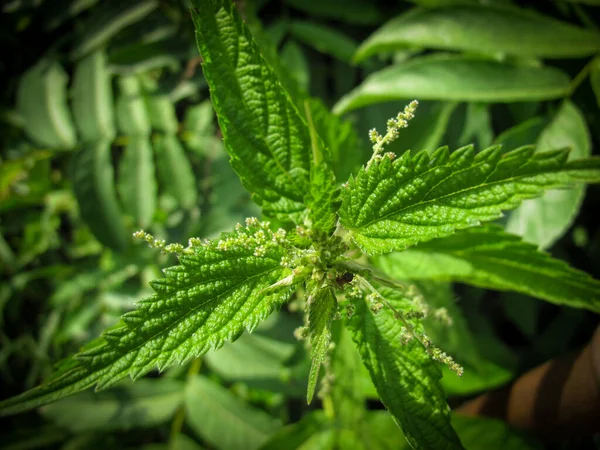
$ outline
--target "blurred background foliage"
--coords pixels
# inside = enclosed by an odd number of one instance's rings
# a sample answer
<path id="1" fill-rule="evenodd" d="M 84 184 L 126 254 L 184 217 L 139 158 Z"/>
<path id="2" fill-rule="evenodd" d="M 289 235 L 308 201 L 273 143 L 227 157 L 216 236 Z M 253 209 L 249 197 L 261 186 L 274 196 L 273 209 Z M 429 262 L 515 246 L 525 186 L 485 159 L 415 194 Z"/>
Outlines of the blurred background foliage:
<path id="1" fill-rule="evenodd" d="M 111 326 L 150 290 L 148 283 L 176 261 L 131 240 L 132 231 L 142 228 L 169 242 L 185 242 L 190 236 L 209 238 L 260 212 L 229 166 L 202 74 L 187 0 L 45 0 L 14 0 L 3 2 L 0 29 L 3 56 L 0 68 L 0 265 L 0 397 L 5 398 L 32 387 L 51 374 L 53 365 Z M 498 143 L 510 149 L 535 142 L 541 150 L 571 146 L 574 157 L 595 154 L 600 137 L 600 43 L 596 15 L 600 2 L 592 0 L 546 2 L 419 0 L 397 2 L 358 0 L 247 0 L 236 3 L 268 60 L 277 66 L 288 90 L 318 98 L 349 122 L 341 136 L 320 131 L 334 153 L 338 177 L 341 182 L 368 157 L 367 130 L 380 128 L 413 97 L 421 101 L 416 118 L 390 151 L 430 150 L 446 144 L 452 149 L 474 142 L 479 149 Z M 251 449 L 401 448 L 407 444 L 384 411 L 365 372 L 349 349 L 337 350 L 342 371 L 354 367 L 356 396 L 364 406 L 358 431 L 343 417 L 332 429 L 317 402 L 309 407 L 303 402 L 308 366 L 304 347 L 292 335 L 303 320 L 294 301 L 256 331 L 186 367 L 177 367 L 133 383 L 126 382 L 99 394 L 85 392 L 33 412 L 3 420 L 2 449 L 182 448 Z M 415 283 L 430 303 L 449 309 L 455 326 L 443 329 L 433 320 L 427 329 L 434 341 L 466 367 L 462 379 L 445 372 L 443 382 L 452 405 L 502 384 L 535 365 L 587 342 L 598 320 L 592 313 L 552 305 L 521 295 L 488 291 L 436 279 Z M 526 203 L 502 220 L 507 229 L 598 278 L 600 274 L 599 190 L 593 187 L 551 193 Z M 524 437 L 496 421 L 456 417 L 454 424 L 467 448 L 600 448 L 597 438 L 586 437 L 560 444 L 543 444 Z M 402 267 L 386 268 L 395 276 L 403 279 Z"/>

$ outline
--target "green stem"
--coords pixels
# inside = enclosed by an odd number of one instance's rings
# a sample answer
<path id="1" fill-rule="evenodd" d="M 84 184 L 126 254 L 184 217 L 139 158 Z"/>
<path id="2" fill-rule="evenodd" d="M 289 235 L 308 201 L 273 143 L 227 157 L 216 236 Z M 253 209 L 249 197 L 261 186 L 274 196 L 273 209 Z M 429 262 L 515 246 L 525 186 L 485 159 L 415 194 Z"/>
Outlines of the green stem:
<path id="1" fill-rule="evenodd" d="M 572 97 L 572 96 L 581 83 L 585 80 L 589 74 L 594 59 L 592 57 L 580 72 L 576 76 L 570 83 L 570 92 L 568 97 Z"/>

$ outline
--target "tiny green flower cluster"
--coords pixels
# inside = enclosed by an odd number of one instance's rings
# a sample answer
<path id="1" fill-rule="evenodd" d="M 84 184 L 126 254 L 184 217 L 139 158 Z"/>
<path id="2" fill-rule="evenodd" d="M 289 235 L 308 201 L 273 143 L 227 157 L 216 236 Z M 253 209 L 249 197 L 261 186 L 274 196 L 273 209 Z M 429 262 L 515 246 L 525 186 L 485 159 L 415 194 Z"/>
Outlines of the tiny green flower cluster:
<path id="1" fill-rule="evenodd" d="M 183 245 L 177 243 L 171 244 L 167 244 L 165 240 L 161 239 L 157 239 L 151 234 L 142 230 L 140 230 L 133 233 L 133 237 L 137 239 L 143 240 L 152 248 L 160 249 L 163 254 L 171 254 L 180 255 L 193 253 L 193 248 L 206 245 L 206 242 L 203 243 L 201 239 L 197 238 L 190 238 L 187 247 L 183 247 Z"/>
<path id="2" fill-rule="evenodd" d="M 374 127 L 369 132 L 369 138 L 373 144 L 373 154 L 367 165 L 368 166 L 375 160 L 379 159 L 384 146 L 391 143 L 398 138 L 400 129 L 407 127 L 410 120 L 413 119 L 418 103 L 416 100 L 412 100 L 404 109 L 404 111 L 398 113 L 397 118 L 390 118 L 387 122 L 386 136 L 381 136 Z M 395 155 L 391 153 L 388 155 L 392 160 Z"/>
<path id="3" fill-rule="evenodd" d="M 242 248 L 254 248 L 254 256 L 261 257 L 265 256 L 270 248 L 278 247 L 286 243 L 286 230 L 281 228 L 274 232 L 270 228 L 270 222 L 261 222 L 256 218 L 252 217 L 246 219 L 246 228 L 238 223 L 235 228 L 237 233 L 236 235 L 228 238 L 219 240 L 217 244 L 216 249 L 220 251 L 229 251 Z"/>

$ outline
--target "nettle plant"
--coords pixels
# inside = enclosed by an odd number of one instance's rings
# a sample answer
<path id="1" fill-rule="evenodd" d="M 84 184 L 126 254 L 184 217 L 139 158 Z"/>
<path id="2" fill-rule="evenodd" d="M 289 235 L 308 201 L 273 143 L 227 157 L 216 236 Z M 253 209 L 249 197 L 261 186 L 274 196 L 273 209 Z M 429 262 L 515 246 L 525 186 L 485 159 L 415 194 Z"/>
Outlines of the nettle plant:
<path id="1" fill-rule="evenodd" d="M 431 154 L 410 151 L 398 156 L 384 150 L 408 124 L 418 106 L 415 100 L 388 122 L 385 136 L 372 129 L 373 154 L 368 162 L 340 186 L 332 169 L 332 157 L 315 124 L 313 103 L 307 100 L 300 106 L 283 87 L 276 70 L 263 56 L 250 32 L 229 1 L 205 0 L 192 11 L 205 75 L 232 165 L 270 222 L 252 218 L 215 240 L 190 239 L 188 247 L 165 243 L 140 230 L 135 236 L 164 251 L 179 254 L 180 265 L 165 270 L 165 278 L 152 282 L 155 293 L 137 304 L 137 309 L 124 315 L 121 322 L 60 366 L 56 375 L 40 386 L 0 403 L 2 414 L 12 414 L 43 405 L 89 387 L 104 389 L 126 377 L 139 378 L 152 370 L 185 363 L 238 338 L 245 331 L 252 332 L 262 320 L 293 298 L 304 303 L 306 325 L 295 333 L 308 341 L 312 363 L 308 378 L 307 401 L 313 400 L 321 368 L 325 367 L 319 394 L 326 410 L 344 409 L 344 402 L 330 393 L 345 376 L 343 363 L 332 364 L 330 354 L 341 334 L 331 332 L 334 322 L 340 322 L 351 337 L 381 399 L 413 448 L 463 448 L 450 423 L 450 412 L 441 383 L 440 362 L 461 375 L 463 369 L 428 337 L 421 321 L 428 314 L 452 326 L 446 310 L 431 307 L 412 283 L 384 277 L 378 267 L 392 263 L 441 272 L 475 285 L 526 293 L 555 303 L 600 311 L 600 282 L 509 234 L 497 225 L 481 225 L 549 189 L 567 187 L 575 183 L 600 181 L 600 158 L 568 161 L 568 149 L 536 153 L 531 146 L 509 151 L 497 146 L 477 152 L 472 145 L 452 151 L 442 147 Z M 393 254 L 381 264 L 383 254 Z"/>

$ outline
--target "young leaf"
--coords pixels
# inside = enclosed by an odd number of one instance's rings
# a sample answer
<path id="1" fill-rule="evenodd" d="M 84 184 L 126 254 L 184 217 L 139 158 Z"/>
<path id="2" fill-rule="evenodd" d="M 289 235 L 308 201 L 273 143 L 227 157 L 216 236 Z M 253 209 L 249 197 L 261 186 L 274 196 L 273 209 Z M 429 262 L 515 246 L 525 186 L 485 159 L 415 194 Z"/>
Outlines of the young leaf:
<path id="1" fill-rule="evenodd" d="M 77 141 L 75 130 L 67 103 L 67 93 L 66 89 L 68 78 L 63 68 L 57 61 L 47 60 L 41 60 L 40 62 L 26 71 L 21 77 L 18 84 L 16 96 L 16 109 L 23 119 L 26 134 L 37 144 L 53 148 L 65 149 L 74 147 Z"/>
<path id="2" fill-rule="evenodd" d="M 513 209 L 524 199 L 538 196 L 546 189 L 564 187 L 577 182 L 600 182 L 600 158 L 567 162 L 568 151 L 564 150 L 536 153 L 532 147 L 525 147 L 503 154 L 499 147 L 491 147 L 476 154 L 471 145 L 449 153 L 447 148 L 440 148 L 430 156 L 423 152 L 412 155 L 409 151 L 394 161 L 389 153 L 376 159 L 348 182 L 342 191 L 342 206 L 340 210 L 340 221 L 350 232 L 351 239 L 368 254 L 378 254 L 399 250 L 423 241 L 452 234 L 457 230 L 477 225 L 482 221 L 491 221 L 501 216 L 502 210 Z"/>
<path id="3" fill-rule="evenodd" d="M 84 142 L 90 142 L 102 139 L 114 139 L 115 132 L 113 98 L 111 78 L 106 65 L 106 56 L 103 51 L 98 51 L 81 60 L 76 66 L 73 78 L 72 97 L 73 116 L 79 133 Z"/>
<path id="4" fill-rule="evenodd" d="M 508 232 L 520 235 L 527 241 L 536 244 L 541 248 L 547 248 L 563 235 L 571 225 L 578 213 L 585 194 L 585 186 L 578 186 L 570 190 L 555 190 L 547 192 L 539 198 L 525 202 L 511 214 L 505 227 Z M 573 102 L 566 100 L 561 106 L 549 125 L 543 130 L 536 143 L 536 150 L 541 151 L 567 147 L 571 149 L 570 158 L 584 158 L 591 155 L 591 140 L 584 116 Z"/>
<path id="5" fill-rule="evenodd" d="M 409 99 L 481 102 L 511 102 L 531 100 L 545 100 L 563 97 L 570 92 L 569 78 L 566 74 L 552 67 L 545 67 L 518 65 L 461 55 L 440 55 L 436 54 L 412 59 L 405 63 L 394 65 L 370 75 L 364 82 L 338 101 L 332 110 L 339 115 L 354 109 L 375 103 Z"/>
<path id="6" fill-rule="evenodd" d="M 383 256 L 377 259 L 377 264 L 388 272 L 394 273 L 394 267 L 400 267 L 404 276 L 410 279 L 433 279 L 464 282 L 491 289 L 516 291 L 546 300 L 553 303 L 579 308 L 585 308 L 596 312 L 600 312 L 600 282 L 543 252 L 537 251 L 535 246 L 522 241 L 516 236 L 505 233 L 500 227 L 487 226 L 461 231 L 452 236 L 421 244 L 415 249 Z"/>
<path id="7" fill-rule="evenodd" d="M 273 241 L 274 235 L 264 223 L 249 218 L 247 227 L 239 227 L 236 232 L 222 234 L 221 239 L 193 245 L 180 259 L 180 265 L 165 270 L 166 278 L 152 282 L 155 294 L 139 302 L 136 310 L 124 315 L 122 324 L 105 332 L 93 345 L 70 360 L 59 373 L 45 384 L 0 403 L 0 414 L 5 415 L 19 412 L 51 402 L 94 385 L 99 389 L 106 388 L 128 375 L 135 380 L 155 368 L 163 369 L 172 364 L 186 362 L 239 337 L 244 330 L 251 331 L 277 307 L 287 300 L 291 294 L 291 288 L 282 288 L 273 293 L 265 293 L 266 289 L 290 273 L 289 269 L 284 268 L 279 264 L 286 251 Z"/>
<path id="8" fill-rule="evenodd" d="M 73 189 L 79 205 L 81 215 L 98 240 L 105 245 L 117 251 L 123 251 L 128 247 L 129 237 L 123 219 L 123 213 L 118 202 L 115 187 L 114 172 L 111 159 L 111 146 L 109 140 L 102 140 L 85 146 L 74 154 L 72 170 Z"/>
<path id="9" fill-rule="evenodd" d="M 211 99 L 216 111 L 232 165 L 247 189 L 254 194 L 256 202 L 262 207 L 265 214 L 287 220 L 299 221 L 304 210 L 303 197 L 308 190 L 310 165 L 310 138 L 306 125 L 286 91 L 282 89 L 273 69 L 262 56 L 249 31 L 229 1 L 210 0 L 201 2 L 192 10 L 199 50 L 203 60 L 203 71 L 211 90 Z"/>
<path id="10" fill-rule="evenodd" d="M 312 362 L 309 375 L 307 395 L 307 402 L 310 404 L 314 395 L 319 373 L 321 366 L 325 360 L 331 340 L 331 324 L 334 316 L 337 310 L 337 301 L 332 288 L 320 286 L 311 292 L 307 301 L 309 336 Z"/>
<path id="11" fill-rule="evenodd" d="M 503 53 L 527 57 L 546 57 L 550 58 L 579 57 L 596 53 L 600 48 L 600 34 L 532 12 L 513 7 L 473 4 L 448 6 L 432 9 L 414 9 L 387 22 L 363 43 L 355 56 L 355 61 L 360 61 L 375 53 L 392 51 L 409 47 L 418 47 L 453 50 L 489 54 Z"/>
<path id="12" fill-rule="evenodd" d="M 201 437 L 212 444 L 216 448 L 223 450 L 237 450 L 242 449 L 253 450 L 258 448 L 273 434 L 281 427 L 280 421 L 271 417 L 266 413 L 247 404 L 220 385 L 198 374 L 187 383 L 185 400 L 188 420 L 191 428 Z"/>
<path id="13" fill-rule="evenodd" d="M 154 163 L 153 152 L 149 137 L 130 136 L 119 165 L 119 181 L 118 186 L 121 199 L 126 212 L 135 218 L 136 224 L 142 227 L 147 227 L 152 221 L 157 201 L 156 197 L 157 193 L 156 177 Z"/>
<path id="14" fill-rule="evenodd" d="M 356 310 L 347 324 L 365 365 L 370 373 L 380 398 L 404 433 L 411 446 L 416 449 L 431 449 L 435 448 L 454 449 L 462 449 L 459 439 L 450 424 L 450 413 L 444 391 L 439 382 L 441 372 L 420 343 L 415 339 L 405 344 L 401 344 L 402 324 L 389 307 L 385 307 L 376 314 L 367 306 L 366 299 L 358 298 L 353 303 Z M 404 308 L 403 301 L 390 296 L 385 298 L 393 308 L 400 310 Z"/>

